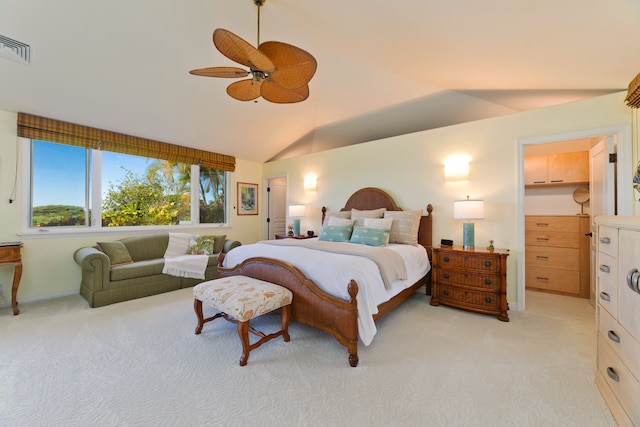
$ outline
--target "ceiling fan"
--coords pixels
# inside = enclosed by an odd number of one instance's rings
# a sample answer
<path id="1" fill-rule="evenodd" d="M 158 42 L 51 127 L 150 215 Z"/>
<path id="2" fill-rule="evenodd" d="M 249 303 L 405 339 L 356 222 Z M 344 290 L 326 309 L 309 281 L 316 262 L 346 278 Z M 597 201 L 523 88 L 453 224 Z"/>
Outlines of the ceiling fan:
<path id="1" fill-rule="evenodd" d="M 294 103 L 303 101 L 309 97 L 309 88 L 308 84 L 317 69 L 317 62 L 311 54 L 302 49 L 286 43 L 274 41 L 260 42 L 260 8 L 266 0 L 253 0 L 258 8 L 258 43 L 256 48 L 240 37 L 225 29 L 219 28 L 213 32 L 213 43 L 220 52 L 228 58 L 249 68 L 249 71 L 243 68 L 226 66 L 212 67 L 190 70 L 190 74 L 209 77 L 234 78 L 241 78 L 251 75 L 251 78 L 234 82 L 227 87 L 227 93 L 232 97 L 241 101 L 255 100 L 261 96 L 266 100 L 275 103 Z"/>

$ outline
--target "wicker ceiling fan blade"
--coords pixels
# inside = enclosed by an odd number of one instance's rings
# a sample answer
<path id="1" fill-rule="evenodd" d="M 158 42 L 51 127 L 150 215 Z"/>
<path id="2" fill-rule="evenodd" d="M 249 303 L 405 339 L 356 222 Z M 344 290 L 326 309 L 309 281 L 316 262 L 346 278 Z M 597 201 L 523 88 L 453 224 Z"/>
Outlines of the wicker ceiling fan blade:
<path id="1" fill-rule="evenodd" d="M 236 62 L 256 69 L 265 72 L 272 72 L 275 68 L 273 62 L 264 53 L 260 51 L 243 39 L 227 30 L 218 27 L 213 34 L 213 40 L 214 44 L 219 51 L 228 58 Z"/>
<path id="2" fill-rule="evenodd" d="M 190 74 L 209 77 L 233 78 L 237 78 L 246 77 L 250 72 L 241 68 L 233 67 L 207 67 L 209 68 L 196 69 L 189 71 Z"/>
<path id="3" fill-rule="evenodd" d="M 243 80 L 230 84 L 227 88 L 227 94 L 233 98 L 242 101 L 250 101 L 260 97 L 261 93 L 261 87 L 263 82 L 261 81 L 254 82 L 253 79 L 249 79 Z"/>
<path id="4" fill-rule="evenodd" d="M 287 89 L 282 87 L 276 83 L 267 81 L 264 81 L 259 92 L 265 100 L 275 103 L 295 103 L 303 101 L 307 99 L 309 95 L 309 89 L 308 85 L 293 89 Z"/>
<path id="5" fill-rule="evenodd" d="M 275 66 L 275 70 L 270 74 L 270 78 L 284 88 L 289 89 L 294 89 L 305 86 L 315 74 L 317 67 L 317 62 L 311 54 L 304 50 L 295 46 L 286 43 L 274 41 L 270 41 L 260 44 L 259 49 L 262 52 L 272 61 Z"/>

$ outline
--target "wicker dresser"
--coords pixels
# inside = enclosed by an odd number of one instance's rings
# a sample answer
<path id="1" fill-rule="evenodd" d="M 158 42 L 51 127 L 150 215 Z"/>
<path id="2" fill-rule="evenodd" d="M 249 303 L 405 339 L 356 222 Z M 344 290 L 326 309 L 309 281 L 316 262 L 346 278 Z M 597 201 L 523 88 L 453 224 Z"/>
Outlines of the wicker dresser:
<path id="1" fill-rule="evenodd" d="M 595 220 L 598 226 L 597 237 L 598 250 L 597 293 L 597 361 L 596 382 L 618 424 L 625 426 L 640 426 L 640 271 L 640 217 L 597 216 Z"/>
<path id="2" fill-rule="evenodd" d="M 506 298 L 506 259 L 509 254 L 507 250 L 501 249 L 490 250 L 477 248 L 473 249 L 451 248 L 433 248 L 433 284 L 431 305 L 437 306 L 441 304 L 481 313 L 497 315 L 499 320 L 508 322 L 508 304 Z"/>
<path id="3" fill-rule="evenodd" d="M 526 272 L 525 282 L 526 288 L 586 298 L 590 298 L 590 239 L 588 235 L 590 228 L 590 217 L 586 215 L 550 215 L 546 216 L 529 215 L 525 216 L 525 268 Z"/>

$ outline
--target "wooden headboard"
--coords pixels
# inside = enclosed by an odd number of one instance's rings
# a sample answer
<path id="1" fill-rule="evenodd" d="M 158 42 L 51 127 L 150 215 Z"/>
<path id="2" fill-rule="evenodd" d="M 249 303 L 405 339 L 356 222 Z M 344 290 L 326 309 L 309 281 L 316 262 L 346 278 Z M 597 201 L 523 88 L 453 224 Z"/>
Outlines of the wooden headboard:
<path id="1" fill-rule="evenodd" d="M 351 209 L 368 210 L 383 208 L 392 211 L 398 211 L 402 210 L 395 202 L 391 196 L 382 189 L 371 187 L 366 187 L 355 192 L 347 201 L 341 211 L 351 211 Z M 426 209 L 428 214 L 422 216 L 418 233 L 418 243 L 426 248 L 430 258 L 431 257 L 432 239 L 432 216 L 433 206 L 429 203 Z M 322 223 L 324 224 L 327 208 L 323 206 L 322 211 Z"/>

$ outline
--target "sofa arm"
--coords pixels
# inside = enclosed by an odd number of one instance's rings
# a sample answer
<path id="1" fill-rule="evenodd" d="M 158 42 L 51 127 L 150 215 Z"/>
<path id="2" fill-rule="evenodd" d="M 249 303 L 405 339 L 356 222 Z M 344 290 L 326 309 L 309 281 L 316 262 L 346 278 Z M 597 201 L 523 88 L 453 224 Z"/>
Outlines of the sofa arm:
<path id="1" fill-rule="evenodd" d="M 107 289 L 107 285 L 110 280 L 110 259 L 106 254 L 94 247 L 84 247 L 75 251 L 74 258 L 77 264 L 81 266 L 82 270 L 82 281 L 84 285 L 94 291 L 101 291 Z"/>
<path id="2" fill-rule="evenodd" d="M 227 253 L 234 248 L 241 245 L 241 242 L 236 240 L 226 240 L 224 243 L 222 251 L 223 253 Z"/>

